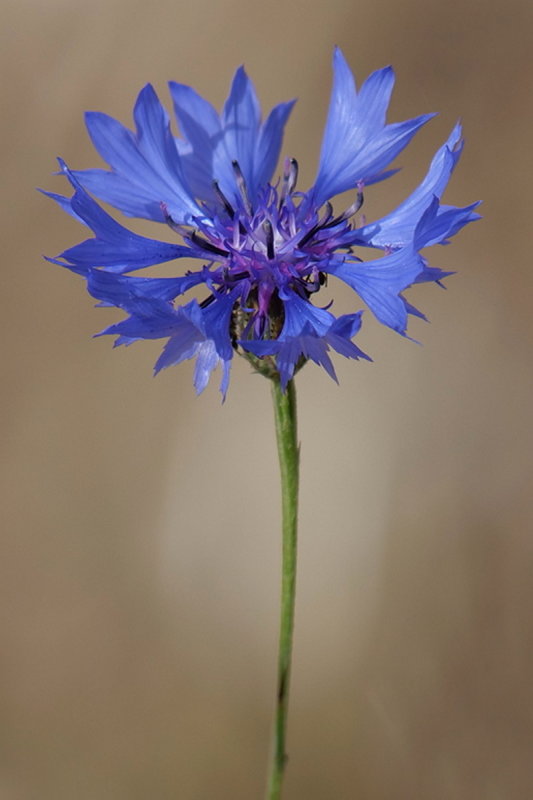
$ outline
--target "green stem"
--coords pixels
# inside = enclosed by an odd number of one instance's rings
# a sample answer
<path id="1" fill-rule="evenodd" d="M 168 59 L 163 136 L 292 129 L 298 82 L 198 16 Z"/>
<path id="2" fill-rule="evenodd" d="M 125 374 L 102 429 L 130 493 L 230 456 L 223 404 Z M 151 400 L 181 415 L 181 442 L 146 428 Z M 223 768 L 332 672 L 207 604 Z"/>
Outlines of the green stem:
<path id="1" fill-rule="evenodd" d="M 268 800 L 280 800 L 284 769 L 287 759 L 285 748 L 294 617 L 297 550 L 297 528 L 299 461 L 299 450 L 297 440 L 296 399 L 294 381 L 290 381 L 284 394 L 278 380 L 273 380 L 272 387 L 277 442 L 281 476 L 282 510 L 282 573 L 280 630 L 276 711 L 272 745 L 272 757 L 267 796 Z"/>

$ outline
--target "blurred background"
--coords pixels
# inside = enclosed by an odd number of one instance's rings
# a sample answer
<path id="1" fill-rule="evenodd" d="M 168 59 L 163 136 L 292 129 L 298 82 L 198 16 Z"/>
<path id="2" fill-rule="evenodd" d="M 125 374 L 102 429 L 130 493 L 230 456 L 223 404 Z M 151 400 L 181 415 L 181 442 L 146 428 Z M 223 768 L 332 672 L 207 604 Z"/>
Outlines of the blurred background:
<path id="1" fill-rule="evenodd" d="M 533 5 L 527 0 L 316 2 L 82 0 L 3 0 L 1 14 L 3 234 L 5 280 L 2 285 L 3 405 L 1 611 L 1 800 L 250 800 L 263 796 L 274 691 L 278 617 L 279 547 L 278 479 L 269 386 L 238 359 L 227 400 L 222 406 L 215 381 L 199 399 L 193 393 L 191 363 L 151 378 L 158 342 L 112 351 L 110 340 L 90 337 L 118 316 L 96 308 L 79 278 L 42 260 L 83 239 L 83 230 L 34 189 L 66 191 L 61 178 L 53 176 L 57 154 L 77 169 L 100 165 L 84 129 L 83 110 L 103 110 L 129 125 L 135 94 L 150 80 L 168 105 L 167 78 L 190 84 L 221 107 L 234 69 L 244 61 L 265 107 L 298 96 L 282 152 L 299 158 L 302 188 L 313 180 L 329 96 L 332 45 L 340 44 L 360 81 L 371 71 L 392 62 L 398 75 L 389 120 L 440 110 L 400 158 L 401 174 L 365 193 L 369 220 L 387 212 L 417 184 L 458 116 L 465 123 L 466 149 L 445 200 L 460 206 L 482 198 L 484 219 L 464 230 L 449 248 L 433 249 L 430 263 L 456 272 L 445 291 L 427 284 L 409 294 L 432 322 L 413 321 L 410 330 L 423 348 L 381 328 L 368 314 L 357 343 L 374 357 L 373 365 L 336 359 L 340 388 L 312 364 L 298 376 L 302 468 L 300 556 L 286 797 L 300 800 L 524 800 L 533 796 L 533 652 L 532 409 L 531 222 Z M 362 307 L 348 289 L 334 288 L 338 313 Z"/>

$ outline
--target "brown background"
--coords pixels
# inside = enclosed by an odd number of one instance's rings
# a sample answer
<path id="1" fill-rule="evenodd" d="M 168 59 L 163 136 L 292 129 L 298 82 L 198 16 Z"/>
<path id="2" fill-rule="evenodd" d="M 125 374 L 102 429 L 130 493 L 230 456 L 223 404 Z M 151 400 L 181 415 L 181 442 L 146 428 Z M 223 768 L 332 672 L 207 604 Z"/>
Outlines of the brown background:
<path id="1" fill-rule="evenodd" d="M 374 365 L 337 360 L 340 388 L 312 365 L 298 378 L 302 448 L 302 497 L 299 590 L 286 797 L 303 800 L 524 800 L 533 796 L 532 654 L 533 540 L 531 525 L 532 276 L 531 221 L 533 7 L 530 1 L 283 2 L 182 0 L 156 2 L 3 0 L 1 29 L 3 233 L 2 338 L 3 405 L 1 611 L 2 800 L 250 800 L 262 797 L 273 697 L 278 605 L 278 482 L 268 385 L 239 361 L 224 407 L 214 385 L 198 400 L 193 394 L 189 363 L 151 379 L 158 343 L 112 351 L 110 341 L 90 336 L 117 316 L 94 307 L 78 278 L 41 260 L 82 239 L 82 229 L 34 191 L 36 185 L 61 192 L 61 179 L 51 177 L 57 154 L 78 168 L 99 164 L 83 128 L 84 109 L 103 110 L 129 123 L 135 93 L 150 80 L 167 100 L 165 79 L 190 83 L 220 106 L 235 66 L 245 61 L 264 105 L 299 96 L 283 151 L 300 159 L 303 187 L 313 179 L 330 86 L 332 45 L 341 44 L 359 79 L 391 61 L 399 75 L 390 119 L 441 110 L 399 161 L 405 168 L 397 178 L 366 193 L 369 218 L 384 213 L 420 180 L 430 157 L 460 115 L 466 128 L 466 151 L 446 199 L 460 206 L 482 197 L 484 220 L 464 231 L 451 247 L 432 251 L 432 264 L 459 271 L 446 292 L 426 285 L 410 295 L 433 321 L 411 325 L 422 349 L 383 329 L 368 316 L 358 343 L 375 357 Z M 347 289 L 336 292 L 338 312 L 361 307 Z"/>

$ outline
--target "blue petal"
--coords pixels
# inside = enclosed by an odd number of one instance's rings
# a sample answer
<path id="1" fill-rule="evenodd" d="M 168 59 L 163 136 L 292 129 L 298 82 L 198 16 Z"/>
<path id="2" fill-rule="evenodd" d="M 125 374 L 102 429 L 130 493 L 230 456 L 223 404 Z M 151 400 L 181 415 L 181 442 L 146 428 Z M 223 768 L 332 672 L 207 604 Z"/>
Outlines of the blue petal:
<path id="1" fill-rule="evenodd" d="M 220 388 L 224 399 L 228 388 L 232 353 L 227 360 L 222 359 L 219 355 L 214 341 L 206 336 L 205 327 L 205 314 L 195 300 L 175 312 L 180 321 L 174 333 L 165 346 L 155 366 L 156 375 L 160 370 L 179 363 L 184 360 L 196 357 L 194 376 L 194 385 L 198 395 L 206 388 L 212 371 L 222 363 L 222 378 Z"/>
<path id="2" fill-rule="evenodd" d="M 124 272 L 137 269 L 187 256 L 194 258 L 196 254 L 190 248 L 147 238 L 133 233 L 119 224 L 96 203 L 79 184 L 64 162 L 60 159 L 60 166 L 75 189 L 75 193 L 70 201 L 71 211 L 94 231 L 95 237 L 66 250 L 59 256 L 71 264 L 83 269 L 96 266 L 103 266 L 115 272 Z"/>
<path id="3" fill-rule="evenodd" d="M 173 335 L 177 324 L 176 311 L 167 303 L 157 305 L 155 301 L 151 301 L 145 298 L 134 304 L 136 313 L 120 321 L 105 328 L 96 336 L 115 335 L 128 339 L 154 339 L 165 338 Z"/>
<path id="4" fill-rule="evenodd" d="M 276 356 L 276 364 L 280 377 L 282 387 L 284 391 L 288 383 L 292 378 L 298 363 L 302 357 L 312 360 L 325 368 L 328 373 L 333 379 L 337 380 L 333 365 L 327 353 L 328 347 L 324 339 L 316 336 L 310 325 L 305 325 L 298 336 L 290 336 L 284 337 L 282 333 L 277 340 L 249 341 L 241 341 L 242 347 L 260 357 L 269 354 Z"/>
<path id="5" fill-rule="evenodd" d="M 254 167 L 253 186 L 252 190 L 255 194 L 259 188 L 269 182 L 279 159 L 285 125 L 294 105 L 295 100 L 274 106 L 261 128 L 254 157 Z"/>
<path id="6" fill-rule="evenodd" d="M 223 296 L 217 295 L 215 300 L 204 310 L 203 314 L 206 336 L 213 340 L 218 354 L 223 360 L 230 360 L 233 355 L 233 350 L 230 332 L 230 322 L 231 314 L 237 298 L 238 290 Z"/>
<path id="7" fill-rule="evenodd" d="M 204 152 L 203 156 L 198 156 L 188 141 L 176 139 L 176 145 L 187 181 L 195 197 L 203 201 L 212 203 L 216 198 L 213 188 L 214 181 L 212 164 L 208 157 L 207 152 Z"/>
<path id="8" fill-rule="evenodd" d="M 384 179 L 383 170 L 405 147 L 419 128 L 434 115 L 428 114 L 405 122 L 385 125 L 385 117 L 394 81 L 394 75 L 391 66 L 373 73 L 363 85 L 358 95 L 352 74 L 346 61 L 340 50 L 336 49 L 334 55 L 334 80 L 330 106 L 323 139 L 317 176 L 313 192 L 316 204 L 320 205 L 336 194 L 355 187 L 359 183 L 369 184 Z"/>
<path id="9" fill-rule="evenodd" d="M 448 139 L 435 155 L 424 179 L 415 191 L 392 212 L 379 220 L 354 231 L 353 244 L 369 245 L 374 247 L 395 249 L 404 246 L 412 241 L 415 229 L 422 216 L 435 196 L 440 199 L 447 185 L 462 152 L 461 126 L 457 123 Z M 478 215 L 472 213 L 477 204 L 473 204 L 464 209 L 460 209 L 450 206 L 440 206 L 433 217 L 431 230 L 425 240 L 425 246 L 437 243 L 443 243 L 447 236 L 451 236 L 467 223 L 476 219 Z"/>
<path id="10" fill-rule="evenodd" d="M 187 185 L 170 128 L 168 117 L 151 86 L 147 85 L 138 96 L 134 111 L 137 130 L 136 136 L 116 120 L 102 113 L 90 112 L 86 113 L 86 124 L 94 146 L 111 167 L 113 172 L 98 171 L 76 172 L 78 179 L 102 199 L 114 205 L 128 215 L 143 217 L 160 221 L 164 219 L 160 204 L 165 202 L 172 217 L 178 222 L 184 222 L 193 217 L 201 215 L 201 211 L 195 202 Z M 129 188 L 134 199 L 126 200 Z"/>
<path id="11" fill-rule="evenodd" d="M 297 365 L 301 358 L 310 359 L 324 368 L 333 379 L 337 380 L 333 365 L 327 353 L 330 347 L 346 357 L 371 359 L 349 340 L 359 331 L 361 324 L 361 312 L 350 315 L 345 315 L 337 319 L 327 311 L 317 308 L 293 293 L 284 299 L 285 321 L 279 337 L 273 340 L 244 340 L 240 342 L 243 348 L 260 357 L 266 355 L 275 355 L 282 386 L 284 391 L 288 382 L 293 376 Z"/>
<path id="12" fill-rule="evenodd" d="M 362 322 L 362 311 L 351 314 L 343 315 L 335 320 L 328 333 L 328 335 L 335 335 L 350 340 L 359 332 Z"/>
<path id="13" fill-rule="evenodd" d="M 412 245 L 380 258 L 367 262 L 352 262 L 347 259 L 343 263 L 333 262 L 325 269 L 352 287 L 366 303 L 379 321 L 404 335 L 407 325 L 407 313 L 404 304 L 399 296 L 400 292 L 413 283 L 424 266 L 422 259 Z"/>
<path id="14" fill-rule="evenodd" d="M 419 224 L 415 230 L 416 243 L 419 248 L 426 247 L 436 244 L 448 244 L 450 240 L 458 231 L 471 222 L 481 219 L 481 216 L 474 210 L 480 205 L 479 201 L 463 208 L 440 205 L 431 218 L 426 218 L 423 225 Z"/>
<path id="15" fill-rule="evenodd" d="M 175 83 L 169 83 L 177 119 L 186 140 L 177 143 L 186 176 L 196 195 L 206 200 L 213 200 L 212 180 L 217 180 L 222 190 L 232 202 L 240 203 L 240 195 L 231 161 L 237 160 L 244 175 L 249 196 L 254 199 L 260 187 L 266 184 L 271 177 L 279 157 L 284 127 L 295 101 L 280 104 L 273 109 L 264 123 L 260 126 L 260 109 L 252 84 L 242 68 L 237 71 L 221 119 L 214 108 L 190 87 Z"/>
<path id="16" fill-rule="evenodd" d="M 362 85 L 358 95 L 358 105 L 365 110 L 362 122 L 367 132 L 371 132 L 383 128 L 386 123 L 386 116 L 395 82 L 395 76 L 392 66 L 387 66 L 371 74 Z M 364 144 L 364 133 L 359 138 L 359 144 Z M 350 70 L 347 64 L 344 60 L 344 69 Z"/>
<path id="17" fill-rule="evenodd" d="M 88 277 L 88 288 L 90 293 L 107 304 L 119 306 L 129 314 L 127 318 L 104 329 L 98 335 L 118 335 L 115 345 L 127 344 L 140 339 L 169 338 L 155 366 L 155 372 L 189 358 L 197 357 L 194 382 L 198 393 L 206 387 L 211 372 L 219 363 L 223 364 L 221 391 L 225 398 L 229 380 L 229 364 L 233 356 L 233 351 L 229 328 L 230 318 L 236 295 L 229 295 L 215 299 L 207 309 L 202 309 L 195 299 L 185 306 L 175 309 L 168 301 L 191 285 L 205 279 L 202 272 L 176 279 L 133 278 L 129 276 L 116 275 L 100 270 L 90 270 Z"/>
<path id="18" fill-rule="evenodd" d="M 220 386 L 220 391 L 222 395 L 223 401 L 225 400 L 229 385 L 231 365 L 232 363 L 230 360 L 226 361 L 222 360 L 222 374 Z"/>
<path id="19" fill-rule="evenodd" d="M 195 366 L 193 382 L 198 395 L 207 387 L 211 373 L 217 366 L 221 360 L 216 349 L 215 344 L 212 340 L 206 339 L 197 349 L 196 354 L 197 358 Z"/>
<path id="20" fill-rule="evenodd" d="M 373 360 L 350 340 L 360 331 L 362 312 L 358 312 L 354 314 L 344 315 L 335 320 L 326 336 L 326 341 L 340 354 L 346 357 L 357 359 L 362 358 L 369 361 Z"/>
<path id="21" fill-rule="evenodd" d="M 409 302 L 405 297 L 401 296 L 401 298 L 404 303 L 407 313 L 413 316 L 415 316 L 427 322 L 428 321 L 426 315 Z"/>
<path id="22" fill-rule="evenodd" d="M 70 198 L 40 189 L 38 189 L 39 192 L 52 199 L 67 213 L 79 222 L 87 227 L 90 227 L 85 220 L 84 220 L 76 213 L 72 207 Z"/>
<path id="23" fill-rule="evenodd" d="M 103 201 L 120 210 L 125 216 L 143 218 L 161 222 L 165 221 L 165 215 L 161 206 L 161 195 L 151 190 L 148 184 L 141 186 L 134 183 L 128 178 L 122 176 L 116 173 L 97 168 L 84 170 L 73 170 L 72 174 L 79 180 L 83 187 Z M 180 213 L 172 203 L 168 207 L 173 219 L 178 220 Z"/>
<path id="24" fill-rule="evenodd" d="M 169 302 L 204 280 L 203 271 L 176 278 L 141 278 L 115 274 L 102 269 L 89 269 L 87 276 L 87 287 L 90 294 L 108 305 L 116 306 L 135 314 L 137 299 L 149 297 L 159 300 Z"/>
<path id="25" fill-rule="evenodd" d="M 153 177 L 153 171 L 141 156 L 137 144 L 135 135 L 118 121 L 108 115 L 101 112 L 93 112 L 89 111 L 84 115 L 87 129 L 94 146 L 104 160 L 120 173 L 132 173 L 130 180 L 139 182 L 149 182 Z"/>
<path id="26" fill-rule="evenodd" d="M 222 114 L 222 120 L 224 131 L 224 147 L 226 152 L 223 156 L 219 148 L 216 166 L 223 157 L 232 161 L 237 161 L 250 191 L 254 191 L 254 163 L 255 149 L 260 120 L 260 108 L 254 88 L 243 67 L 236 71 Z"/>
<path id="27" fill-rule="evenodd" d="M 329 330 L 335 318 L 327 311 L 312 305 L 309 301 L 303 299 L 292 292 L 289 292 L 282 297 L 284 304 L 284 325 L 280 338 L 298 337 L 307 325 L 313 331 L 315 335 L 322 336 Z"/>
<path id="28" fill-rule="evenodd" d="M 190 87 L 170 81 L 169 88 L 173 101 L 175 113 L 179 126 L 186 140 L 177 140 L 177 144 L 186 177 L 194 195 L 204 200 L 213 200 L 212 184 L 214 179 L 213 164 L 215 147 L 220 143 L 222 136 L 220 118 L 213 106 Z M 234 182 L 231 164 L 227 161 L 225 181 Z"/>
<path id="29" fill-rule="evenodd" d="M 154 371 L 156 375 L 161 370 L 179 363 L 184 360 L 194 357 L 200 344 L 205 341 L 205 334 L 203 327 L 200 308 L 195 300 L 191 303 L 176 310 L 176 325 L 174 333 L 169 339 L 155 365 Z"/>
<path id="30" fill-rule="evenodd" d="M 204 149 L 211 150 L 216 142 L 217 137 L 220 137 L 221 128 L 219 116 L 215 108 L 192 88 L 186 85 L 171 81 L 168 85 L 173 101 L 176 117 L 181 130 L 186 139 L 193 145 L 194 149 L 201 153 Z"/>
<path id="31" fill-rule="evenodd" d="M 456 273 L 453 271 L 447 271 L 434 267 L 430 267 L 425 264 L 420 274 L 415 278 L 414 284 L 430 282 L 438 283 L 442 285 L 440 281 Z"/>
<path id="32" fill-rule="evenodd" d="M 302 356 L 313 361 L 318 365 L 323 367 L 332 379 L 338 382 L 334 367 L 328 354 L 328 347 L 325 340 L 315 335 L 310 328 L 305 328 L 299 336 L 282 342 L 276 360 L 283 388 L 285 389 L 288 382 L 293 376 L 296 365 Z"/>
<path id="33" fill-rule="evenodd" d="M 391 173 L 383 173 L 384 168 L 407 146 L 417 131 L 436 115 L 431 113 L 403 122 L 389 124 L 383 130 L 382 134 L 374 140 L 369 142 L 364 152 L 359 155 L 360 161 L 365 163 L 365 171 L 366 177 L 361 178 L 362 183 L 368 185 L 379 181 Z M 352 164 L 352 173 L 355 174 L 356 170 Z"/>
<path id="34" fill-rule="evenodd" d="M 447 244 L 450 236 L 452 236 L 465 225 L 470 222 L 479 219 L 479 215 L 473 210 L 480 204 L 478 202 L 464 208 L 459 208 L 448 206 L 440 206 L 438 197 L 434 196 L 419 220 L 414 231 L 414 242 L 418 250 L 435 243 Z"/>
<path id="35" fill-rule="evenodd" d="M 152 86 L 148 83 L 140 92 L 134 107 L 133 116 L 137 131 L 137 146 L 139 151 L 148 163 L 160 177 L 169 190 L 185 194 L 185 202 L 189 202 L 190 198 L 184 191 L 183 186 L 184 180 L 173 137 L 170 130 L 170 121 L 167 113 L 161 104 Z M 194 210 L 193 203 L 190 210 Z"/>

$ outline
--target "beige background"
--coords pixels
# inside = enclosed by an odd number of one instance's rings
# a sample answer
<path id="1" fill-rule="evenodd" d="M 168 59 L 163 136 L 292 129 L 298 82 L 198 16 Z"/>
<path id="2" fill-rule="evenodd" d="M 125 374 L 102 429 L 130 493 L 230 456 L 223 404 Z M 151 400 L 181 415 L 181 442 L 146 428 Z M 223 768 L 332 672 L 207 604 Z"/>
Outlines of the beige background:
<path id="1" fill-rule="evenodd" d="M 134 97 L 151 80 L 166 99 L 166 79 L 190 83 L 220 106 L 235 66 L 244 61 L 266 106 L 299 96 L 283 151 L 300 159 L 303 187 L 313 176 L 329 96 L 331 46 L 340 43 L 359 78 L 392 61 L 399 77 L 390 119 L 441 110 L 399 161 L 405 168 L 397 178 L 366 193 L 369 217 L 384 213 L 421 179 L 429 159 L 460 115 L 468 143 L 447 199 L 458 206 L 482 197 L 484 219 L 432 254 L 432 264 L 459 271 L 446 292 L 424 285 L 410 295 L 432 319 L 431 326 L 415 321 L 410 332 L 425 343 L 421 348 L 381 328 L 368 316 L 359 343 L 376 358 L 373 366 L 337 360 L 340 388 L 311 364 L 298 378 L 302 448 L 302 499 L 299 588 L 286 798 L 301 800 L 522 800 L 533 797 L 532 653 L 533 543 L 531 520 L 531 291 L 531 222 L 533 5 L 527 0 L 504 2 L 414 0 L 359 2 L 158 1 L 4 0 L 1 9 L 3 242 L 2 321 L 3 372 L 2 541 L 1 800 L 250 800 L 262 797 L 273 698 L 278 605 L 278 486 L 268 385 L 238 362 L 224 407 L 214 385 L 198 400 L 193 393 L 189 363 L 151 379 L 159 345 L 148 343 L 117 351 L 90 335 L 118 316 L 95 308 L 78 278 L 41 260 L 82 239 L 82 229 L 34 191 L 36 185 L 61 192 L 61 180 L 52 176 L 57 154 L 78 168 L 98 165 L 81 119 L 85 108 L 105 111 L 129 123 Z M 360 308 L 350 291 L 337 292 L 340 312 Z"/>

